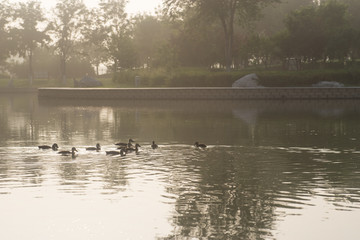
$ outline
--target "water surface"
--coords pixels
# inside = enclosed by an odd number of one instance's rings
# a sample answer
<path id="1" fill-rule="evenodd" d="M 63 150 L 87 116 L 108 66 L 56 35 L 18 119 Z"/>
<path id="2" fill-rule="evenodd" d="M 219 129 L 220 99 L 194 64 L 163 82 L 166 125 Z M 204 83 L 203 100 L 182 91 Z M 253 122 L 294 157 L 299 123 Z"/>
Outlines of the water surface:
<path id="1" fill-rule="evenodd" d="M 358 145 L 360 137 L 360 102 L 356 101 L 118 101 L 82 101 L 38 99 L 36 95 L 2 94 L 0 100 L 0 214 L 1 236 L 5 239 L 360 239 L 360 233 L 357 226 L 360 215 L 360 151 Z M 132 138 L 141 145 L 139 153 L 130 153 L 125 156 L 106 156 L 105 151 L 116 149 L 114 143 L 127 140 Z M 61 150 L 70 150 L 74 145 L 78 150 L 76 157 L 62 156 L 52 150 L 38 150 L 37 145 L 58 143 Z M 197 149 L 193 145 L 196 140 L 208 144 L 207 149 Z M 85 147 L 94 146 L 99 142 L 102 147 L 101 151 L 86 151 Z M 154 139 L 159 146 L 155 151 L 149 146 Z"/>

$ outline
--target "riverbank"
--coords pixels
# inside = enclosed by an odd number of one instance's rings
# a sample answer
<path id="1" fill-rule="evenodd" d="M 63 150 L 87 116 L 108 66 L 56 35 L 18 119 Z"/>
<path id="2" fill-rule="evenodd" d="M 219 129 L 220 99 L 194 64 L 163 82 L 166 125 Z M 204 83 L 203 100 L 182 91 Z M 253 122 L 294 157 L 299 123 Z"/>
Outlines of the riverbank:
<path id="1" fill-rule="evenodd" d="M 38 93 L 38 88 L 21 88 L 7 87 L 3 87 L 5 88 L 0 88 L 0 93 L 6 94 L 7 93 L 11 94 L 12 93 Z"/>
<path id="2" fill-rule="evenodd" d="M 235 70 L 230 72 L 195 68 L 181 68 L 170 71 L 160 70 L 126 70 L 118 73 L 113 76 L 113 84 L 117 84 L 121 87 L 205 87 L 231 87 L 236 80 L 250 73 L 255 73 L 258 77 L 258 84 L 265 87 L 309 87 L 322 81 L 333 81 L 338 82 L 347 87 L 355 87 L 360 86 L 360 67 L 353 67 L 330 69 L 319 69 L 295 71 L 274 70 L 266 69 L 253 69 Z M 135 79 L 138 76 L 138 81 L 136 86 Z M 107 83 L 103 85 L 107 88 Z M 99 80 L 104 81 L 101 78 Z"/>
<path id="3" fill-rule="evenodd" d="M 115 74 L 110 74 L 94 77 L 102 83 L 102 88 L 132 88 L 136 87 L 147 88 L 161 88 L 184 87 L 231 87 L 233 82 L 242 77 L 250 73 L 256 73 L 259 79 L 258 84 L 265 87 L 309 87 L 322 81 L 335 81 L 342 84 L 347 87 L 360 87 L 360 66 L 356 66 L 358 65 L 344 68 L 324 69 L 294 71 L 255 69 L 234 70 L 230 72 L 200 68 L 180 68 L 171 70 L 161 69 L 145 69 L 123 70 Z M 6 88 L 10 86 L 14 88 L 45 88 L 74 87 L 74 79 L 79 80 L 83 77 L 69 77 L 66 83 L 54 78 L 44 79 L 34 79 L 30 85 L 28 79 L 14 79 L 11 83 L 9 79 L 0 79 L 0 88 Z"/>

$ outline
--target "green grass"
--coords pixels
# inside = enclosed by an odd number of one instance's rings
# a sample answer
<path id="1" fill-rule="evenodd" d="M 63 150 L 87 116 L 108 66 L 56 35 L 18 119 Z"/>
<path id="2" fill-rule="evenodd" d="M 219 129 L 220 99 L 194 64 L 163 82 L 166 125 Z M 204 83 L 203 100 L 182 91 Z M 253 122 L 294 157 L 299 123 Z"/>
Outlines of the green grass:
<path id="1" fill-rule="evenodd" d="M 177 69 L 170 72 L 161 69 L 153 71 L 146 70 L 138 71 L 130 71 L 122 74 L 118 74 L 113 80 L 124 86 L 134 86 L 134 80 L 135 76 L 141 76 L 141 86 L 144 87 L 230 87 L 234 81 L 250 73 L 256 73 L 259 77 L 259 84 L 266 87 L 300 87 L 311 86 L 321 81 L 336 81 L 342 83 L 346 86 L 360 86 L 360 68 L 336 69 L 305 70 L 301 71 L 285 71 L 263 70 L 254 69 L 228 72 L 222 71 L 210 71 L 206 69 L 181 68 L 183 69 Z"/>
<path id="2" fill-rule="evenodd" d="M 336 81 L 342 83 L 346 86 L 360 86 L 360 68 L 353 68 L 343 69 L 324 69 L 314 70 L 290 71 L 258 70 L 258 69 L 227 72 L 223 71 L 210 71 L 209 69 L 191 68 L 181 68 L 170 71 L 163 69 L 159 69 L 149 70 L 145 69 L 135 70 L 128 70 L 112 75 L 103 76 L 96 78 L 103 83 L 103 88 L 126 88 L 135 87 L 135 77 L 138 76 L 141 78 L 139 87 L 230 87 L 234 81 L 249 73 L 256 73 L 259 77 L 259 84 L 266 87 L 306 87 L 321 81 Z M 13 87 L 18 88 L 24 88 L 31 87 L 35 88 L 44 87 L 74 87 L 73 79 L 69 79 L 66 84 L 61 84 L 60 80 L 50 79 L 35 79 L 30 86 L 28 79 L 13 79 Z M 4 78 L 0 80 L 0 88 L 8 87 L 9 83 L 9 79 Z"/>
<path id="3" fill-rule="evenodd" d="M 53 87 L 74 87 L 74 85 L 73 80 L 67 80 L 66 84 L 62 84 L 59 80 L 51 79 L 34 79 L 31 85 L 28 79 L 14 79 L 12 85 L 12 87 L 17 88 L 32 88 Z M 100 78 L 99 80 L 103 83 L 103 87 L 113 88 L 118 87 L 124 87 L 113 81 L 111 78 Z M 0 79 L 0 88 L 10 87 L 9 86 L 10 80 L 8 79 Z"/>

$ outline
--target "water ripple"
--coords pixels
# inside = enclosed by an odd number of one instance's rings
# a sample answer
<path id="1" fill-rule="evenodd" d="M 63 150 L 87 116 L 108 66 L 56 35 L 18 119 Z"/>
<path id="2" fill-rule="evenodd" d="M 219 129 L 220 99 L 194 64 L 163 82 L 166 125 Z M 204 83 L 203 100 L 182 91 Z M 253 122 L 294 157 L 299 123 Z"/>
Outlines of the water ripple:
<path id="1" fill-rule="evenodd" d="M 154 150 L 147 146 L 142 147 L 138 154 L 130 153 L 125 156 L 106 156 L 105 151 L 114 149 L 114 145 L 104 145 L 101 152 L 89 152 L 84 150 L 85 146 L 80 146 L 76 158 L 60 156 L 54 151 L 43 151 L 33 147 L 0 147 L 0 195 L 10 195 L 30 188 L 36 191 L 35 197 L 47 198 L 47 191 L 81 197 L 82 199 L 99 198 L 113 202 L 144 199 L 173 208 L 172 219 L 173 223 L 182 228 L 200 232 L 209 231 L 207 235 L 219 237 L 218 233 L 211 232 L 210 227 L 215 223 L 223 232 L 242 231 L 238 224 L 246 224 L 248 230 L 256 225 L 264 226 L 257 230 L 261 236 L 268 235 L 274 217 L 299 216 L 304 209 L 317 207 L 314 199 L 321 198 L 330 203 L 335 211 L 357 211 L 360 207 L 359 172 L 356 167 L 358 159 L 352 152 L 347 152 L 345 158 L 339 150 L 296 147 L 269 147 L 218 145 L 211 145 L 208 149 L 200 150 L 189 145 L 177 144 L 165 144 Z M 72 146 L 63 146 L 65 150 Z"/>

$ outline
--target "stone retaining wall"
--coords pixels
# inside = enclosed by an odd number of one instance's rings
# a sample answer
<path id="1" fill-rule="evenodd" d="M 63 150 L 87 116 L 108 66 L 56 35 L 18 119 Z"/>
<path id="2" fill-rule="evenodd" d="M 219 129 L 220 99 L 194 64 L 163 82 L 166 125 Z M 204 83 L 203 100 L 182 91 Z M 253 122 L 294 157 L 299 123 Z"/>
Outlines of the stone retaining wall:
<path id="1" fill-rule="evenodd" d="M 215 100 L 228 99 L 311 99 L 360 99 L 360 88 L 344 87 L 346 88 L 315 88 L 311 87 L 305 88 L 285 88 L 40 88 L 38 91 L 39 97 L 55 98 L 84 99 L 211 99 Z"/>
<path id="2" fill-rule="evenodd" d="M 6 94 L 10 93 L 8 94 L 19 93 L 29 93 L 31 94 L 39 92 L 37 88 L 20 88 L 10 87 L 6 87 L 4 88 L 0 88 L 0 93 Z"/>

